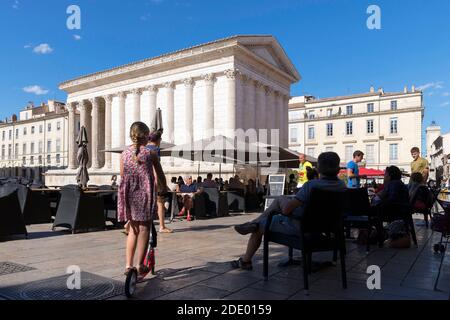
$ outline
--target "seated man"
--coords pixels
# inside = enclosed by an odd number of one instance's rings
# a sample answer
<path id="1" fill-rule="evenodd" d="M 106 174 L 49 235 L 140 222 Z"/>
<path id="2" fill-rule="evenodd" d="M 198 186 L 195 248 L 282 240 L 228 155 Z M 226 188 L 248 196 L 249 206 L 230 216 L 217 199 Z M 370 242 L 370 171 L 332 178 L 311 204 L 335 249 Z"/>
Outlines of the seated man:
<path id="1" fill-rule="evenodd" d="M 271 230 L 289 235 L 300 235 L 299 223 L 304 211 L 305 206 L 309 201 L 312 188 L 327 190 L 345 191 L 346 187 L 345 183 L 336 177 L 340 169 L 340 158 L 335 152 L 325 152 L 320 155 L 318 159 L 318 170 L 320 174 L 320 179 L 309 181 L 305 183 L 296 195 L 294 199 L 285 197 L 280 197 L 274 200 L 268 209 L 258 218 L 250 222 L 235 226 L 235 230 L 242 235 L 251 234 L 247 247 L 246 253 L 240 258 L 232 263 L 233 267 L 248 270 L 252 270 L 252 258 L 260 246 L 264 232 L 267 218 L 273 212 L 279 212 L 279 215 L 274 216 L 271 226 Z"/>
<path id="2" fill-rule="evenodd" d="M 218 188 L 218 185 L 216 181 L 212 180 L 213 174 L 208 172 L 207 177 L 203 182 L 203 187 L 206 188 Z"/>

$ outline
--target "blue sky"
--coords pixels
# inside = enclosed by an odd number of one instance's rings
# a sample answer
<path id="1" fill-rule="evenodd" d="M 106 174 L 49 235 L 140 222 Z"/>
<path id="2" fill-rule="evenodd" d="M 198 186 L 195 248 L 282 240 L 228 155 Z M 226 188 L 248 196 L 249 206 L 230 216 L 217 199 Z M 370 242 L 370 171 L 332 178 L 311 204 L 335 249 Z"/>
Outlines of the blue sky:
<path id="1" fill-rule="evenodd" d="M 426 109 L 424 125 L 436 120 L 447 133 L 450 129 L 450 0 L 374 0 L 370 1 L 360 0 L 180 0 L 85 0 L 81 1 L 51 0 L 0 0 L 0 32 L 2 45 L 0 52 L 0 119 L 18 112 L 29 100 L 37 104 L 48 99 L 65 100 L 66 94 L 58 89 L 58 84 L 71 78 L 235 34 L 272 34 L 278 39 L 303 77 L 302 81 L 292 87 L 292 95 L 311 94 L 320 97 L 366 92 L 371 85 L 382 87 L 387 91 L 402 91 L 405 85 L 425 88 L 424 95 Z M 75 4 L 81 7 L 81 30 L 67 30 L 67 6 Z M 381 8 L 381 30 L 370 30 L 366 27 L 367 9 L 373 3 Z"/>

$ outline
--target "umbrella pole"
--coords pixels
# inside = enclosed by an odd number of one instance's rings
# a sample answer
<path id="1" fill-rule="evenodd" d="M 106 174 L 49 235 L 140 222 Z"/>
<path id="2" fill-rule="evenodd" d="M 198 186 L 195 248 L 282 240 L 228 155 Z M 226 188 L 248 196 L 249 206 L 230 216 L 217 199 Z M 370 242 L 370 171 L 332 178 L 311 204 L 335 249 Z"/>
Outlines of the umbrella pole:
<path id="1" fill-rule="evenodd" d="M 200 161 L 198 164 L 198 178 L 200 175 Z"/>
<path id="2" fill-rule="evenodd" d="M 219 163 L 219 178 L 223 178 L 221 176 L 221 164 L 223 163 Z"/>

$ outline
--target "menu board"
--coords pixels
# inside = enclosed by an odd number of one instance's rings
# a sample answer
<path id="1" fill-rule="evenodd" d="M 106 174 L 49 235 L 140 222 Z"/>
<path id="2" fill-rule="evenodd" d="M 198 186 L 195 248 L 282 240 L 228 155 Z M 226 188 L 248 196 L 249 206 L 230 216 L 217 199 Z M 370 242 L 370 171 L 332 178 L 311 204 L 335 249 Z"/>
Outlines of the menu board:
<path id="1" fill-rule="evenodd" d="M 276 197 L 284 195 L 285 179 L 286 179 L 285 175 L 269 175 L 268 183 L 269 183 L 268 189 L 269 193 L 270 198 L 266 198 L 265 205 L 265 210 L 269 207 Z"/>

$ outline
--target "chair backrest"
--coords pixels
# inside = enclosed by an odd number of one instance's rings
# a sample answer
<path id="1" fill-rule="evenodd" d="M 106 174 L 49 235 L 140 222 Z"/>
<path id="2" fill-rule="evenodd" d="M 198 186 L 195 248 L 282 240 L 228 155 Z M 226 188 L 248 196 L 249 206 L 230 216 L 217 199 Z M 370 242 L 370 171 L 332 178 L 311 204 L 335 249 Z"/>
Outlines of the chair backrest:
<path id="1" fill-rule="evenodd" d="M 343 209 L 344 205 L 345 191 L 333 191 L 314 188 L 311 190 L 310 199 L 306 205 L 304 214 L 302 219 L 301 226 L 304 233 L 334 233 L 342 237 L 341 233 L 343 222 Z"/>
<path id="2" fill-rule="evenodd" d="M 423 185 L 424 186 L 419 186 L 415 193 L 413 198 L 411 202 L 412 205 L 415 205 L 417 201 L 419 201 L 423 203 L 427 208 L 431 208 L 433 205 L 434 200 L 433 199 L 433 195 L 430 190 L 427 186 Z"/>
<path id="3" fill-rule="evenodd" d="M 344 214 L 352 216 L 368 216 L 370 211 L 370 204 L 368 192 L 367 188 L 349 188 L 345 190 L 344 207 Z"/>

